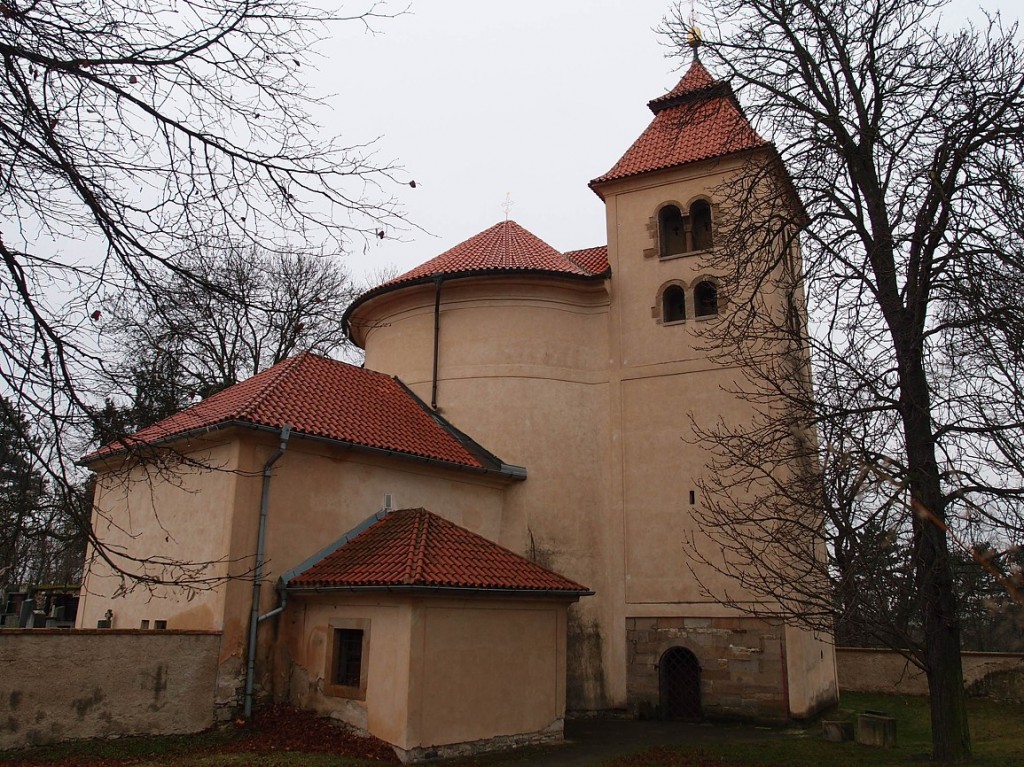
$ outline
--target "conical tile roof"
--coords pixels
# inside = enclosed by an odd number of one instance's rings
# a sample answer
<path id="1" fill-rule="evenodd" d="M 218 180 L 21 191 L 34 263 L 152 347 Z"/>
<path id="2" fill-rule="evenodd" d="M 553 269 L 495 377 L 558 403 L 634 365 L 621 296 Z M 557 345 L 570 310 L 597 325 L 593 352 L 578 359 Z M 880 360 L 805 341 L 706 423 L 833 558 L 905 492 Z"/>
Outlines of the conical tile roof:
<path id="1" fill-rule="evenodd" d="M 391 286 L 439 276 L 449 277 L 460 275 L 524 271 L 571 275 L 579 277 L 595 277 L 595 273 L 582 267 L 512 220 L 506 220 L 491 227 L 385 284 Z"/>
<path id="2" fill-rule="evenodd" d="M 413 285 L 429 283 L 437 279 L 447 280 L 477 276 L 529 274 L 587 280 L 603 279 L 609 272 L 606 247 L 592 248 L 563 254 L 514 221 L 507 220 L 498 223 L 415 268 L 360 295 L 347 309 L 343 317 L 346 324 L 360 306 L 376 296 Z"/>

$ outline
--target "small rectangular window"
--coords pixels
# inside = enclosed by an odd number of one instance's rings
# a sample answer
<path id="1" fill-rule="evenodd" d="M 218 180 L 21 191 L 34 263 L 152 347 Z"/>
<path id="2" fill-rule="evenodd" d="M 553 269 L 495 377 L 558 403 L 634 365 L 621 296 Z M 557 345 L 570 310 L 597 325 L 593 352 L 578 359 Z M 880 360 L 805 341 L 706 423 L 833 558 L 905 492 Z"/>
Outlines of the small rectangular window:
<path id="1" fill-rule="evenodd" d="M 352 687 L 359 687 L 361 674 L 362 662 L 363 630 L 359 629 L 335 629 L 335 656 L 333 684 Z"/>
<path id="2" fill-rule="evenodd" d="M 154 630 L 167 630 L 167 620 L 154 620 Z"/>
<path id="3" fill-rule="evenodd" d="M 140 629 L 143 630 L 148 630 L 150 626 L 150 621 L 148 620 L 142 619 L 140 625 Z"/>
<path id="4" fill-rule="evenodd" d="M 360 700 L 365 699 L 369 647 L 370 621 L 363 619 L 337 619 L 330 622 L 328 637 L 331 645 L 327 648 L 324 693 L 329 695 Z"/>
<path id="5" fill-rule="evenodd" d="M 691 490 L 690 492 L 689 490 L 689 503 L 690 505 L 694 505 L 696 500 L 696 496 L 695 491 Z"/>

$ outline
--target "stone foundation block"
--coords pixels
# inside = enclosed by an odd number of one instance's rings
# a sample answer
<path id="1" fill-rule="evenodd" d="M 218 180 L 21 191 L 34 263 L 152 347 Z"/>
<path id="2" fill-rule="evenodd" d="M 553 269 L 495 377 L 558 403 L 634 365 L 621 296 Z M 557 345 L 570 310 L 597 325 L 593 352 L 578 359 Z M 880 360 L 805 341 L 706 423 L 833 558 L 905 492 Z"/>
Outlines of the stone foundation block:
<path id="1" fill-rule="evenodd" d="M 857 715 L 856 734 L 856 741 L 861 744 L 886 748 L 892 748 L 896 746 L 896 719 L 879 713 L 862 713 Z"/>

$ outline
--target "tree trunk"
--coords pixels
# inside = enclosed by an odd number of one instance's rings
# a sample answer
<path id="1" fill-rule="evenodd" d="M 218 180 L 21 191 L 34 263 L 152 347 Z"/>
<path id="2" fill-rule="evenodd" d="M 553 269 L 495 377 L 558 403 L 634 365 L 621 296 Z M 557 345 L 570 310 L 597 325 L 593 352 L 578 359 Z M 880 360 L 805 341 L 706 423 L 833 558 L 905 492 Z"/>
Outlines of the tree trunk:
<path id="1" fill-rule="evenodd" d="M 972 756 L 962 670 L 959 622 L 946 531 L 945 510 L 930 414 L 930 400 L 926 377 L 919 354 L 911 347 L 901 361 L 901 412 L 907 449 L 909 486 L 912 495 L 916 581 L 921 599 L 924 623 L 924 648 L 930 699 L 933 759 L 942 762 L 965 762 Z"/>

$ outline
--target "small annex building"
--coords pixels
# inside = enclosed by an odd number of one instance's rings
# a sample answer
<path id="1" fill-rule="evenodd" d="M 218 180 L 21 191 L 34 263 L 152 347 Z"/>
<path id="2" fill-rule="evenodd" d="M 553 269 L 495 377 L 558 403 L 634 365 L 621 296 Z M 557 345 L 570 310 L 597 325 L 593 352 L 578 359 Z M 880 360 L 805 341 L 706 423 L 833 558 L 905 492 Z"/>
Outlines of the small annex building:
<path id="1" fill-rule="evenodd" d="M 422 508 L 379 513 L 297 570 L 283 575 L 278 588 L 294 600 L 282 623 L 282 649 L 304 681 L 317 678 L 328 668 L 322 691 L 307 682 L 297 684 L 296 705 L 330 714 L 344 708 L 341 718 L 392 743 L 405 760 L 451 753 L 445 745 L 488 742 L 490 746 L 513 746 L 561 738 L 565 699 L 565 643 L 568 605 L 589 593 L 584 587 Z"/>
<path id="2" fill-rule="evenodd" d="M 610 713 L 677 718 L 721 716 L 779 720 L 809 717 L 838 699 L 832 637 L 737 606 L 747 598 L 743 586 L 693 555 L 704 539 L 696 513 L 709 456 L 694 434 L 694 418 L 740 421 L 751 418 L 751 402 L 735 394 L 744 372 L 716 362 L 702 345 L 701 329 L 722 320 L 740 297 L 712 263 L 726 206 L 722 190 L 742 182 L 751 163 L 778 167 L 776 150 L 750 126 L 728 84 L 714 79 L 697 57 L 674 89 L 649 103 L 653 122 L 609 170 L 589 183 L 607 211 L 606 244 L 562 253 L 514 221 L 503 221 L 357 298 L 341 320 L 366 357 L 362 368 L 303 352 L 83 460 L 97 473 L 93 529 L 105 546 L 88 560 L 77 625 L 91 628 L 110 611 L 115 628 L 207 629 L 222 632 L 217 702 L 237 706 L 244 679 L 257 551 L 265 553 L 253 680 L 256 692 L 329 714 L 387 740 L 405 759 L 560 736 L 562 716 Z M 198 578 L 207 588 L 131 587 L 116 571 L 118 566 L 175 582 Z M 769 203 L 799 206 L 782 171 L 767 179 L 786 188 Z M 799 274 L 799 252 L 762 253 Z M 728 592 L 734 606 L 722 605 L 715 592 Z"/>

